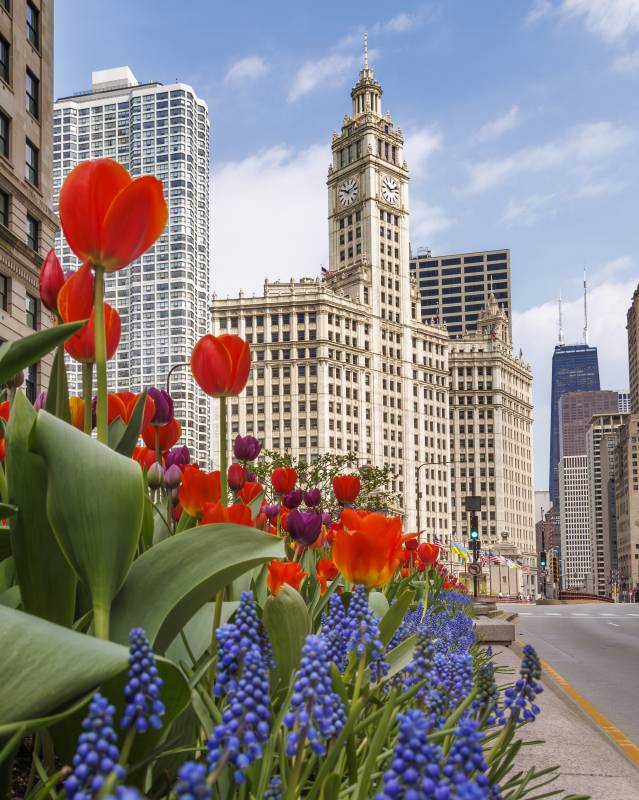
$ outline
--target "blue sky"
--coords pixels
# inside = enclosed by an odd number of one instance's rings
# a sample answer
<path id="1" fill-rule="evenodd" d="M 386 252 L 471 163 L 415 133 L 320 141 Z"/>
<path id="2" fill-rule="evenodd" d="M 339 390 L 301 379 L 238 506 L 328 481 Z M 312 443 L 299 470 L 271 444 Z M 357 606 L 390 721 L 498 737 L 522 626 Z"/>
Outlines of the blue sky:
<path id="1" fill-rule="evenodd" d="M 151 0 L 95 2 L 64 0 L 56 4 L 56 97 L 89 87 L 91 70 L 128 64 L 140 80 L 186 81 L 208 102 L 212 126 L 213 286 L 221 294 L 260 290 L 263 279 L 317 274 L 327 252 L 325 178 L 330 156 L 330 136 L 350 107 L 350 91 L 360 65 L 362 32 L 369 31 L 372 64 L 384 90 L 383 104 L 404 131 L 411 179 L 411 238 L 414 246 L 427 245 L 436 253 L 511 247 L 515 339 L 533 366 L 535 382 L 535 449 L 537 488 L 544 488 L 547 470 L 548 376 L 556 329 L 556 295 L 563 289 L 567 340 L 581 338 L 581 272 L 587 267 L 591 286 L 591 343 L 599 345 L 602 380 L 606 388 L 626 388 L 625 312 L 638 278 L 639 231 L 636 190 L 639 167 L 639 0 L 462 0 L 353 4 L 334 2 L 226 3 L 184 0 L 180 3 Z"/>

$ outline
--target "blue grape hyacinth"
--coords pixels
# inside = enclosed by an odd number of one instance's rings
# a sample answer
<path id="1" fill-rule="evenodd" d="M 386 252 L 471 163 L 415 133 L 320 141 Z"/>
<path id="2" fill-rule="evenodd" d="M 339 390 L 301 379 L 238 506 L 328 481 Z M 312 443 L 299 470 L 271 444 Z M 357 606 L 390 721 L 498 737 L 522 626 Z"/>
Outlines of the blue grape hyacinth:
<path id="1" fill-rule="evenodd" d="M 159 675 L 154 654 L 142 628 L 134 628 L 129 632 L 130 647 L 128 675 L 129 679 L 124 689 L 126 704 L 124 714 L 120 724 L 124 730 L 134 727 L 139 734 L 147 731 L 149 727 L 160 729 L 162 725 L 161 718 L 166 711 L 161 699 L 161 689 L 163 682 Z"/>
<path id="2" fill-rule="evenodd" d="M 77 748 L 72 760 L 73 773 L 63 782 L 68 800 L 89 800 L 97 796 L 108 776 L 114 771 L 117 778 L 121 779 L 124 774 L 122 767 L 118 765 L 120 755 L 117 743 L 117 735 L 113 725 L 115 708 L 101 693 L 96 693 L 90 702 L 88 715 L 82 722 L 83 733 L 78 738 Z"/>
<path id="3" fill-rule="evenodd" d="M 144 796 L 136 789 L 132 787 L 120 786 L 115 789 L 115 793 L 107 795 L 103 800 L 145 800 Z"/>
<path id="4" fill-rule="evenodd" d="M 340 596 L 334 592 L 329 598 L 327 610 L 322 615 L 321 632 L 327 643 L 327 658 L 336 665 L 341 672 L 346 668 L 348 657 L 348 633 L 346 625 L 346 614 L 343 602 Z"/>
<path id="5" fill-rule="evenodd" d="M 206 767 L 202 764 L 192 761 L 188 761 L 183 764 L 178 771 L 177 780 L 175 787 L 176 798 L 180 800 L 210 800 L 212 794 L 212 790 L 206 780 L 207 774 Z"/>
<path id="6" fill-rule="evenodd" d="M 317 755 L 322 756 L 326 751 L 326 742 L 338 735 L 345 723 L 345 711 L 340 698 L 333 690 L 330 672 L 330 663 L 327 657 L 328 644 L 322 635 L 308 635 L 305 641 L 300 666 L 296 673 L 290 707 L 284 718 L 284 723 L 290 731 L 287 741 L 287 755 L 294 756 L 300 751 L 306 740 Z"/>
<path id="7" fill-rule="evenodd" d="M 510 709 L 510 719 L 519 720 L 523 715 L 523 721 L 532 722 L 541 711 L 536 702 L 536 698 L 544 689 L 539 681 L 542 671 L 541 662 L 534 648 L 530 645 L 526 645 L 523 649 L 523 657 L 520 672 L 520 678 L 516 681 L 515 686 L 505 691 L 504 712 Z M 500 721 L 505 721 L 505 716 Z"/>
<path id="8" fill-rule="evenodd" d="M 284 796 L 284 793 L 282 781 L 279 776 L 275 775 L 272 778 L 263 796 L 263 800 L 283 800 Z"/>
<path id="9" fill-rule="evenodd" d="M 235 781 L 240 784 L 246 781 L 245 770 L 263 754 L 263 745 L 269 737 L 271 716 L 270 705 L 268 666 L 265 662 L 260 648 L 250 643 L 247 650 L 241 653 L 239 669 L 232 682 L 226 683 L 226 697 L 228 704 L 222 713 L 222 722 L 214 728 L 209 743 L 209 762 L 210 772 L 220 771 L 227 762 L 235 768 L 233 775 Z M 223 647 L 230 641 L 229 637 L 224 640 Z"/>
<path id="10" fill-rule="evenodd" d="M 356 585 L 353 589 L 346 617 L 347 645 L 348 652 L 353 652 L 358 659 L 365 655 L 370 659 L 371 680 L 376 681 L 388 671 L 388 665 L 384 656 L 384 647 L 379 637 L 379 620 L 370 610 L 365 589 L 362 585 Z"/>

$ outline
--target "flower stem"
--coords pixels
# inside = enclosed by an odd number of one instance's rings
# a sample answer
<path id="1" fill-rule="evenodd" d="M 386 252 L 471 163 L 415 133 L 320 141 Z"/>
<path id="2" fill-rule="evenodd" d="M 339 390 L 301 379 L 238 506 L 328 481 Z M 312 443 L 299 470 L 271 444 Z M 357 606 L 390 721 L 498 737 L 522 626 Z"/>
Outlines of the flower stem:
<path id="1" fill-rule="evenodd" d="M 210 654 L 212 658 L 215 653 L 217 648 L 216 631 L 220 627 L 223 607 L 224 592 L 223 590 L 216 593 L 214 613 L 211 640 L 211 647 Z M 216 669 L 216 665 L 214 661 L 209 668 L 208 678 L 211 688 L 215 679 Z"/>
<path id="2" fill-rule="evenodd" d="M 228 491 L 228 462 L 227 439 L 227 414 L 226 397 L 219 397 L 220 404 L 219 435 L 220 459 L 221 499 L 223 505 L 227 505 Z"/>
<path id="3" fill-rule="evenodd" d="M 95 359 L 97 378 L 97 439 L 104 444 L 108 443 L 107 392 L 106 353 L 106 339 L 104 309 L 104 271 L 102 267 L 94 264 L 95 274 L 94 316 L 95 350 Z"/>
<path id="4" fill-rule="evenodd" d="M 87 435 L 91 435 L 92 425 L 92 403 L 93 381 L 93 363 L 82 363 L 82 386 L 84 405 L 84 431 Z"/>
<path id="5" fill-rule="evenodd" d="M 358 665 L 352 699 L 351 703 L 351 707 L 355 705 L 359 697 L 365 669 L 366 665 L 366 653 L 364 652 L 360 657 Z"/>
<path id="6" fill-rule="evenodd" d="M 159 426 L 155 424 L 154 429 L 155 453 L 156 463 L 161 464 L 162 462 L 162 457 L 160 447 L 159 430 Z"/>
<path id="7" fill-rule="evenodd" d="M 93 610 L 94 632 L 96 638 L 109 641 L 110 612 L 110 608 L 100 605 L 94 604 Z"/>

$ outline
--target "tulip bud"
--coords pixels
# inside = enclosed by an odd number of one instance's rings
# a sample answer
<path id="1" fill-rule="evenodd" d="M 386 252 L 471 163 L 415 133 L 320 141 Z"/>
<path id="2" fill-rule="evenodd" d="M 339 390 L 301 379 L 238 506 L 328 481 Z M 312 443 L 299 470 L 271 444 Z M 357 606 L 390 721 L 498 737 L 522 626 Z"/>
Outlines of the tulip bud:
<path id="1" fill-rule="evenodd" d="M 147 474 L 148 479 L 148 483 L 151 489 L 156 490 L 162 486 L 164 478 L 164 471 L 162 465 L 155 461 L 150 467 Z"/>
<path id="2" fill-rule="evenodd" d="M 278 516 L 279 510 L 279 505 L 275 503 L 263 506 L 262 511 L 270 521 L 271 520 Z"/>
<path id="3" fill-rule="evenodd" d="M 321 531 L 322 521 L 321 516 L 313 511 L 307 512 L 301 512 L 297 509 L 293 509 L 288 515 L 287 520 L 287 528 L 291 538 L 303 545 L 308 546 L 313 544 L 317 539 Z"/>
<path id="4" fill-rule="evenodd" d="M 245 478 L 246 482 L 256 483 L 258 482 L 256 474 L 250 470 L 246 469 L 245 470 Z"/>
<path id="5" fill-rule="evenodd" d="M 319 505 L 321 501 L 321 491 L 317 488 L 313 488 L 304 492 L 304 501 L 307 507 L 315 507 Z"/>
<path id="6" fill-rule="evenodd" d="M 155 414 L 151 420 L 151 424 L 156 425 L 164 425 L 172 421 L 174 416 L 174 412 L 173 401 L 170 395 L 165 391 L 156 387 L 149 387 L 147 393 L 153 400 L 155 404 Z"/>
<path id="7" fill-rule="evenodd" d="M 227 476 L 228 474 L 228 485 L 232 492 L 238 492 L 246 482 L 245 468 L 240 464 L 234 463 L 229 466 Z"/>
<path id="8" fill-rule="evenodd" d="M 20 387 L 24 382 L 24 373 L 21 369 L 20 371 L 8 379 L 7 378 L 6 384 L 7 388 L 12 389 L 16 389 Z"/>
<path id="9" fill-rule="evenodd" d="M 233 444 L 233 451 L 235 458 L 241 461 L 252 461 L 256 459 L 262 448 L 261 443 L 254 437 L 249 435 L 244 437 L 237 435 Z"/>
<path id="10" fill-rule="evenodd" d="M 298 489 L 294 489 L 283 497 L 283 503 L 286 507 L 290 509 L 294 509 L 298 507 L 301 503 L 303 498 L 303 492 Z"/>
<path id="11" fill-rule="evenodd" d="M 181 446 L 175 447 L 165 453 L 165 464 L 167 468 L 173 465 L 185 465 L 190 463 L 190 452 L 188 446 L 185 445 Z"/>
<path id="12" fill-rule="evenodd" d="M 406 541 L 404 545 L 407 550 L 411 551 L 415 551 L 418 549 L 419 545 L 419 541 L 415 538 L 414 539 L 410 539 Z"/>
<path id="13" fill-rule="evenodd" d="M 42 390 L 38 395 L 33 405 L 34 410 L 37 411 L 41 410 L 45 407 L 47 398 L 47 390 Z"/>
<path id="14" fill-rule="evenodd" d="M 425 565 L 423 561 L 418 560 L 415 565 L 417 570 L 422 573 L 425 569 Z"/>
<path id="15" fill-rule="evenodd" d="M 333 521 L 331 516 L 329 512 L 323 512 L 321 516 L 322 516 L 322 524 L 326 526 L 331 526 Z"/>
<path id="16" fill-rule="evenodd" d="M 54 249 L 50 249 L 42 264 L 39 277 L 39 287 L 40 297 L 43 304 L 49 311 L 57 311 L 57 300 L 58 294 L 65 281 L 65 277 L 59 261 Z"/>
<path id="17" fill-rule="evenodd" d="M 165 470 L 164 477 L 164 483 L 167 488 L 176 489 L 180 485 L 182 474 L 180 468 L 175 464 L 173 464 Z"/>
<path id="18" fill-rule="evenodd" d="M 408 577 L 409 574 L 409 570 L 405 567 L 400 569 L 400 574 L 402 578 Z"/>

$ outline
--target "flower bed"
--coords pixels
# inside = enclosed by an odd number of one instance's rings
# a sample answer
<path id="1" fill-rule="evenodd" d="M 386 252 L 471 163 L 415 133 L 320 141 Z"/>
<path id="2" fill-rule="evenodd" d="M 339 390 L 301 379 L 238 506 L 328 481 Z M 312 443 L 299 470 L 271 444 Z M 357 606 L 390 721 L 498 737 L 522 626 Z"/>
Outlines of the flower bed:
<path id="1" fill-rule="evenodd" d="M 227 464 L 226 398 L 244 391 L 250 368 L 250 347 L 237 336 L 203 337 L 193 350 L 192 374 L 204 391 L 220 403 L 220 469 L 210 472 L 191 462 L 169 394 L 151 386 L 145 393 L 107 392 L 106 362 L 119 346 L 119 314 L 103 302 L 105 273 L 124 268 L 156 241 L 167 219 L 160 183 L 149 177 L 133 180 L 113 161 L 83 163 L 68 176 L 60 196 L 60 218 L 68 242 L 85 264 L 66 278 L 53 252 L 47 256 L 41 271 L 41 298 L 57 317 L 56 327 L 0 347 L 0 376 L 9 397 L 0 407 L 2 423 L 0 489 L 3 518 L 0 566 L 0 629 L 6 652 L 0 664 L 0 779 L 4 795 L 46 798 L 135 800 L 139 798 L 307 798 L 508 799 L 553 796 L 554 768 L 518 773 L 514 766 L 522 727 L 538 715 L 540 663 L 531 647 L 526 649 L 519 678 L 503 692 L 497 689 L 490 653 L 474 644 L 472 602 L 439 561 L 439 548 L 402 529 L 400 518 L 382 512 L 384 472 L 368 467 L 364 476 L 329 455 L 317 465 L 301 465 L 262 451 L 252 436 L 238 436 L 233 443 L 234 464 Z M 52 350 L 55 354 L 49 391 L 31 407 L 20 387 L 20 371 Z M 63 351 L 83 363 L 83 397 L 68 397 Z"/>

